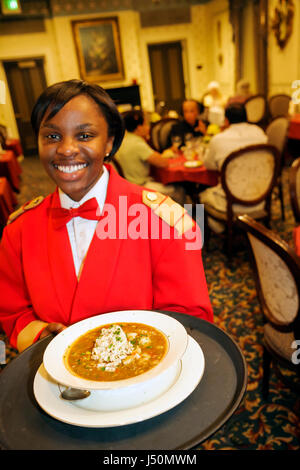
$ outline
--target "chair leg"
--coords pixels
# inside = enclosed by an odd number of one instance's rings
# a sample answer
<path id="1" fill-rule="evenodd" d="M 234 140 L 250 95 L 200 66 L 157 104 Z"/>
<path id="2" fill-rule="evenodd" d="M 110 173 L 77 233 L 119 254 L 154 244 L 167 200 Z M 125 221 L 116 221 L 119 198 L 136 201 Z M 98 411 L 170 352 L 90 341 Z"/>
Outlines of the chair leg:
<path id="1" fill-rule="evenodd" d="M 272 358 L 271 356 L 265 347 L 264 346 L 263 355 L 263 369 L 262 390 L 262 394 L 264 399 L 266 400 L 268 396 L 269 392 L 269 383 L 270 369 Z"/>
<path id="2" fill-rule="evenodd" d="M 282 220 L 285 220 L 285 216 L 284 203 L 283 194 L 282 181 L 280 181 L 278 186 L 279 190 L 279 197 L 281 206 L 281 210 Z"/>

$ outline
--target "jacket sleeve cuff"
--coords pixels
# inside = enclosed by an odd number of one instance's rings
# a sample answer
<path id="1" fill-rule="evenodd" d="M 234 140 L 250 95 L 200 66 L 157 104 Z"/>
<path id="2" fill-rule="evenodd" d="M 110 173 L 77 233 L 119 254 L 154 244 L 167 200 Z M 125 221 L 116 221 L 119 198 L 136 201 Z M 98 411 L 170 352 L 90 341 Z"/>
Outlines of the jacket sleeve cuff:
<path id="1" fill-rule="evenodd" d="M 21 352 L 31 345 L 38 339 L 40 335 L 42 330 L 49 324 L 47 323 L 39 320 L 36 320 L 32 321 L 23 328 L 18 334 L 16 343 L 18 351 Z"/>

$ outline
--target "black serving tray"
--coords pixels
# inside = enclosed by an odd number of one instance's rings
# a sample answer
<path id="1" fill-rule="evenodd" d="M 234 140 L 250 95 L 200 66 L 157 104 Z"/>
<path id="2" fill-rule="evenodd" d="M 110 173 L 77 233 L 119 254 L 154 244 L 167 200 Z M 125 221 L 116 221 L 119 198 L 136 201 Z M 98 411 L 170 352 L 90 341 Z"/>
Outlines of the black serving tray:
<path id="1" fill-rule="evenodd" d="M 228 334 L 213 324 L 189 315 L 172 312 L 162 312 L 174 317 L 186 327 L 187 331 L 201 346 L 205 360 L 205 369 L 202 379 L 190 396 L 174 408 L 156 417 L 134 424 L 119 427 L 103 428 L 90 428 L 74 426 L 58 421 L 47 414 L 39 407 L 33 393 L 33 380 L 43 359 L 43 352 L 53 336 L 42 339 L 27 349 L 8 364 L 0 374 L 0 445 L 2 449 L 23 450 L 172 450 L 186 450 L 194 448 L 214 434 L 222 426 L 226 423 L 238 407 L 245 393 L 247 381 L 247 373 L 246 362 L 240 349 Z"/>

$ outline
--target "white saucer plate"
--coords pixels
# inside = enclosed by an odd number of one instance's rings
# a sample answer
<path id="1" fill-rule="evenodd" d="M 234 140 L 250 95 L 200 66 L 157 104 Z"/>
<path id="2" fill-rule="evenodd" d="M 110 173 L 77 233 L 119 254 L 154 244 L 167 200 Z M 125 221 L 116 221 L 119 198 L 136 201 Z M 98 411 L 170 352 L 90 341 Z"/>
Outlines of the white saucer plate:
<path id="1" fill-rule="evenodd" d="M 70 402 L 63 400 L 60 396 L 60 391 L 57 383 L 48 375 L 42 363 L 36 374 L 33 385 L 33 389 L 35 397 L 40 407 L 49 415 L 58 420 L 76 426 L 97 428 L 123 426 L 143 421 L 161 414 L 171 409 L 180 403 L 188 397 L 198 385 L 203 375 L 205 366 L 205 359 L 201 348 L 197 342 L 188 335 L 188 346 L 181 360 L 181 370 L 179 376 L 173 385 L 167 391 L 157 398 L 145 404 L 133 408 L 116 411 L 93 411 L 77 406 L 75 402 Z"/>
<path id="2" fill-rule="evenodd" d="M 190 168 L 196 168 L 202 166 L 203 164 L 202 162 L 195 160 L 191 161 L 186 161 L 184 164 L 185 167 Z"/>

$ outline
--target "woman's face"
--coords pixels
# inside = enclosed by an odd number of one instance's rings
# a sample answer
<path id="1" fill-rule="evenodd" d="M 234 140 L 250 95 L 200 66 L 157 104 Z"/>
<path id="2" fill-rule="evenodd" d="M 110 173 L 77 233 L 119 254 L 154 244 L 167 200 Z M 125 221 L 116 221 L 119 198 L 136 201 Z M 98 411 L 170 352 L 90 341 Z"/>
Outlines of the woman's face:
<path id="1" fill-rule="evenodd" d="M 41 123 L 38 139 L 39 156 L 47 172 L 61 190 L 74 200 L 79 201 L 94 185 L 103 173 L 103 165 L 104 157 L 111 151 L 113 143 L 113 137 L 108 137 L 108 125 L 96 102 L 91 98 L 85 95 L 78 95 L 65 104 L 53 118 L 48 119 L 49 111 L 47 111 Z"/>

